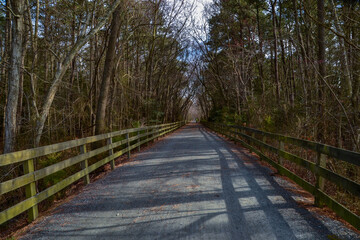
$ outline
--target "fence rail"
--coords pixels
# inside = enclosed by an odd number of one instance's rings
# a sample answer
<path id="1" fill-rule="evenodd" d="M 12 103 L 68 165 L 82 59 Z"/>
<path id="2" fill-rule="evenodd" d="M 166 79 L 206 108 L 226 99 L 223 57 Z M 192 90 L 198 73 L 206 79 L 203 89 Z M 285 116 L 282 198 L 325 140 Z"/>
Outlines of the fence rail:
<path id="1" fill-rule="evenodd" d="M 315 196 L 315 204 L 319 206 L 326 205 L 341 217 L 355 227 L 360 230 L 360 217 L 335 200 L 324 192 L 325 183 L 324 179 L 329 181 L 346 190 L 358 198 L 360 195 L 360 184 L 352 180 L 338 174 L 326 168 L 326 158 L 330 157 L 347 162 L 356 166 L 360 166 L 360 153 L 345 150 L 327 145 L 301 139 L 286 136 L 262 131 L 255 129 L 241 126 L 220 124 L 208 122 L 204 122 L 204 125 L 215 131 L 220 133 L 235 141 L 240 142 L 241 144 L 257 154 L 261 159 L 266 161 L 276 168 L 280 174 L 287 176 L 306 190 Z M 310 171 L 315 175 L 316 181 L 315 185 L 308 182 L 288 169 L 284 167 L 282 159 L 286 159 Z M 309 150 L 317 152 L 317 158 L 315 163 L 295 155 L 284 150 L 284 144 L 291 144 Z M 279 161 L 277 162 L 264 154 L 265 149 L 278 155 Z M 275 140 L 279 143 L 278 148 L 266 143 L 266 139 L 270 139 Z"/>
<path id="2" fill-rule="evenodd" d="M 0 225 L 22 213 L 28 210 L 28 219 L 32 222 L 38 215 L 38 204 L 68 186 L 82 178 L 86 184 L 90 183 L 89 174 L 98 168 L 110 162 L 110 167 L 114 170 L 115 164 L 114 160 L 127 152 L 130 158 L 130 151 L 137 147 L 139 151 L 141 145 L 183 126 L 186 122 L 177 122 L 167 124 L 145 127 L 128 129 L 104 134 L 60 143 L 21 151 L 0 155 L 0 167 L 7 166 L 16 163 L 22 163 L 24 175 L 0 183 L 0 197 L 4 194 L 25 186 L 26 199 L 5 210 L 0 213 Z M 76 165 L 80 164 L 81 170 L 50 187 L 38 193 L 36 190 L 36 182 L 52 174 L 69 167 Z M 73 148 L 79 148 L 80 154 L 41 169 L 35 169 L 34 164 L 34 159 L 55 153 L 61 152 Z M 88 152 L 85 145 L 106 140 L 106 145 Z M 96 156 L 108 151 L 108 156 L 96 162 L 89 166 L 88 159 Z M 125 137 L 125 139 L 116 142 L 112 142 L 114 137 Z M 126 147 L 114 153 L 114 149 L 122 146 L 126 144 Z M 131 137 L 131 133 L 136 135 Z"/>

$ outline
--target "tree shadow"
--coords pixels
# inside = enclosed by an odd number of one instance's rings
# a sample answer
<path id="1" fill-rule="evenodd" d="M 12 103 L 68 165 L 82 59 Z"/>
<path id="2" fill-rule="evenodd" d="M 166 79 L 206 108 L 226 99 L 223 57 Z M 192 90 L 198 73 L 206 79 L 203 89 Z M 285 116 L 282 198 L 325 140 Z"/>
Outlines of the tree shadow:
<path id="1" fill-rule="evenodd" d="M 71 201 L 59 207 L 54 214 L 48 217 L 32 228 L 24 239 L 40 238 L 93 239 L 103 238 L 110 239 L 273 239 L 324 239 L 332 233 L 307 210 L 298 206 L 290 193 L 282 188 L 269 174 L 269 169 L 261 166 L 255 162 L 245 163 L 237 154 L 233 152 L 228 144 L 215 135 L 196 124 L 185 127 L 175 135 L 166 139 L 156 150 L 150 149 L 137 157 L 138 161 L 116 169 L 104 178 L 86 187 L 84 191 Z"/>

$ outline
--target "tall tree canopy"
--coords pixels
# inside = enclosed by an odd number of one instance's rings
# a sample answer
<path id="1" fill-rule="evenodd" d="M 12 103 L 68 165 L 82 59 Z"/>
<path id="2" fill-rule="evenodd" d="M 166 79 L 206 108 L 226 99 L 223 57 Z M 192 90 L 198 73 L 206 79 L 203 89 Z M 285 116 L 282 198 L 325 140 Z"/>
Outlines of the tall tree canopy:
<path id="1" fill-rule="evenodd" d="M 359 150 L 360 132 L 359 72 L 360 38 L 358 31 L 360 26 L 359 17 L 360 4 L 356 1 L 336 1 L 297 0 L 287 1 L 272 0 L 266 1 L 234 0 L 223 1 L 215 0 L 208 8 L 208 20 L 209 28 L 206 41 L 197 45 L 203 53 L 198 73 L 200 85 L 198 92 L 198 99 L 204 118 L 214 121 L 252 125 L 269 131 L 282 132 L 308 138 L 353 150 Z"/>
<path id="2" fill-rule="evenodd" d="M 147 0 L 141 1 L 131 0 L 59 1 L 47 0 L 13 1 L 6 0 L 0 7 L 1 32 L 0 45 L 1 52 L 0 87 L 1 108 L 0 115 L 2 137 L 6 152 L 53 142 L 144 124 L 150 124 L 170 122 L 182 119 L 190 106 L 188 99 L 189 76 L 186 72 L 188 68 L 186 51 L 188 42 L 184 35 L 191 20 L 181 15 L 184 8 L 192 8 L 184 1 Z"/>

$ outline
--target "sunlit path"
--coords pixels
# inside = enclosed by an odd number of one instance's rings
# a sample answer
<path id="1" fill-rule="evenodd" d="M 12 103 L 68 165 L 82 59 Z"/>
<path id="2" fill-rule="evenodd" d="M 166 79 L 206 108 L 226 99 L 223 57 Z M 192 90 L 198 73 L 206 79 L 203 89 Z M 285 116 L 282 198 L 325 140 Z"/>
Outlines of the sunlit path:
<path id="1" fill-rule="evenodd" d="M 278 183 L 284 180 L 270 176 L 270 170 L 258 164 L 255 160 L 197 124 L 190 124 L 165 139 L 150 149 L 139 154 L 134 161 L 113 171 L 104 178 L 86 187 L 84 191 L 72 200 L 58 208 L 54 213 L 35 225 L 23 239 L 138 239 L 325 239 L 332 233 L 321 221 L 305 209 L 298 206 L 294 199 L 294 194 L 283 189 Z"/>

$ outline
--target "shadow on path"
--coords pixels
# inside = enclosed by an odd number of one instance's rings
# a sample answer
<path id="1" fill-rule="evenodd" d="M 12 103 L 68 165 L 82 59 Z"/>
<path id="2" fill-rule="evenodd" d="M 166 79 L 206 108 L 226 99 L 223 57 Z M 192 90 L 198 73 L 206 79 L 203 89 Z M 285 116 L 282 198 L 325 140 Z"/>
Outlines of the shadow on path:
<path id="1" fill-rule="evenodd" d="M 154 239 L 322 239 L 332 234 L 321 222 L 305 209 L 298 206 L 291 193 L 283 189 L 270 174 L 270 170 L 258 164 L 243 153 L 232 150 L 230 145 L 214 134 L 206 131 L 201 125 L 191 124 L 183 128 L 137 156 L 135 161 L 116 169 L 104 178 L 87 186 L 83 192 L 69 202 L 59 207 L 53 215 L 49 216 L 30 229 L 24 239 Z"/>

